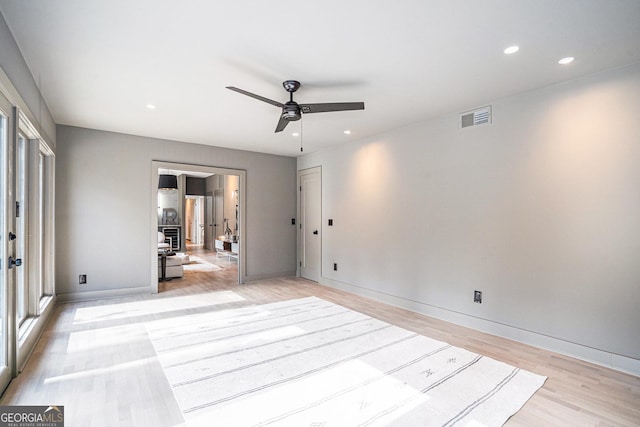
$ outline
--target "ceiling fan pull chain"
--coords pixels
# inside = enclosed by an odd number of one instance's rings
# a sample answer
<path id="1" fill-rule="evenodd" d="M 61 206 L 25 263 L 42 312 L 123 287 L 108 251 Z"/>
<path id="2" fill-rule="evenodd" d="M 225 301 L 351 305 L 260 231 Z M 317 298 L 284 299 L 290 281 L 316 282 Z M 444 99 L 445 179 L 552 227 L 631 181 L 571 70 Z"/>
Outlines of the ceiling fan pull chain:
<path id="1" fill-rule="evenodd" d="M 300 151 L 303 152 L 303 121 L 304 121 L 303 117 L 301 117 L 300 124 L 301 129 L 300 130 L 300 143 L 301 143 L 300 147 Z"/>

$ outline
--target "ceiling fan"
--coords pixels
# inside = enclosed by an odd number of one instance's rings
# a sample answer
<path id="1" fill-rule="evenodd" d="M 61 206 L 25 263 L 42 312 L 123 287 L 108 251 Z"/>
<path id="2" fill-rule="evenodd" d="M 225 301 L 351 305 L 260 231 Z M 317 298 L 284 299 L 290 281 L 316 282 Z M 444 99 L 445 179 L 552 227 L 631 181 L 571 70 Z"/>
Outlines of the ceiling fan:
<path id="1" fill-rule="evenodd" d="M 300 81 L 292 80 L 287 80 L 283 82 L 283 86 L 290 94 L 290 100 L 284 104 L 252 93 L 232 86 L 227 86 L 226 88 L 262 101 L 283 109 L 275 130 L 276 133 L 283 131 L 290 121 L 296 121 L 301 119 L 303 113 L 312 113 L 353 110 L 364 110 L 364 102 L 321 103 L 307 104 L 299 104 L 293 101 L 293 93 L 297 91 L 301 85 Z"/>

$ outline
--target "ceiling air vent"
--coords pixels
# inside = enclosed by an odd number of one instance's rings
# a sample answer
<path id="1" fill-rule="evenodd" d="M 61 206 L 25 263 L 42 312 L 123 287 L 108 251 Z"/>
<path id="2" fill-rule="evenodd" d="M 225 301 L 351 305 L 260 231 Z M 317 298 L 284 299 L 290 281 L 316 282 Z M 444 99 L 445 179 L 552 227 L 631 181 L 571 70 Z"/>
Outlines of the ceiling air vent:
<path id="1" fill-rule="evenodd" d="M 478 125 L 482 124 L 491 123 L 491 106 L 489 105 L 470 111 L 461 114 L 461 127 L 464 128 Z"/>

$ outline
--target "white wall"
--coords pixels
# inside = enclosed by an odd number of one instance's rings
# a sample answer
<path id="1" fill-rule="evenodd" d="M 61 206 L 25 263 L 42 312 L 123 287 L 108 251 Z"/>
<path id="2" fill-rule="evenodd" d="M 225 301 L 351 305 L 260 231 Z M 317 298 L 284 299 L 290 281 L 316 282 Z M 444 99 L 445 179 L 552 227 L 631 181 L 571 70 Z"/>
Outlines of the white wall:
<path id="1" fill-rule="evenodd" d="M 460 130 L 456 113 L 327 151 L 307 155 L 298 159 L 298 170 L 322 165 L 323 187 L 323 282 L 474 327 L 543 346 L 640 374 L 640 139 L 640 63 L 635 65 L 493 102 L 493 124 Z M 483 304 L 473 304 L 473 290 L 483 291 Z M 335 226 L 327 227 L 327 218 L 334 218 Z M 332 271 L 333 262 L 338 262 L 339 271 Z"/>
<path id="2" fill-rule="evenodd" d="M 295 274 L 295 227 L 289 223 L 296 211 L 296 161 L 292 158 L 155 139 L 59 125 L 57 130 L 56 221 L 56 273 L 58 294 L 68 299 L 82 297 L 81 293 L 92 292 L 94 296 L 121 294 L 149 287 L 152 254 L 149 247 L 151 222 L 151 161 L 156 160 L 247 170 L 247 221 L 246 260 L 248 280 L 260 277 Z M 88 284 L 78 285 L 78 274 L 88 274 Z"/>

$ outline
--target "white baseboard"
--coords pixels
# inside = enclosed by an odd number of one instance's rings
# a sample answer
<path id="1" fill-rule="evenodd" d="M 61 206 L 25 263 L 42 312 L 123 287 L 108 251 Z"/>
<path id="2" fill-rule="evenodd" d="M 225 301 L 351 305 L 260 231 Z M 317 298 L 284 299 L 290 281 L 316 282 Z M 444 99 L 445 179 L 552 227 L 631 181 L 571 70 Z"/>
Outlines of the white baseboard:
<path id="1" fill-rule="evenodd" d="M 260 280 L 264 280 L 277 278 L 292 277 L 296 276 L 296 271 L 287 271 L 285 272 L 281 272 L 264 274 L 245 276 L 245 281 L 247 282 Z"/>
<path id="2" fill-rule="evenodd" d="M 150 294 L 154 292 L 150 286 L 142 286 L 144 287 L 127 288 L 107 290 L 93 291 L 73 293 L 58 294 L 57 299 L 58 303 L 77 302 L 119 297 L 141 294 Z"/>
<path id="3" fill-rule="evenodd" d="M 444 309 L 404 298 L 337 281 L 322 277 L 320 284 L 376 300 L 391 305 L 480 331 L 544 349 L 640 377 L 640 360 L 593 348 L 511 326 Z"/>

